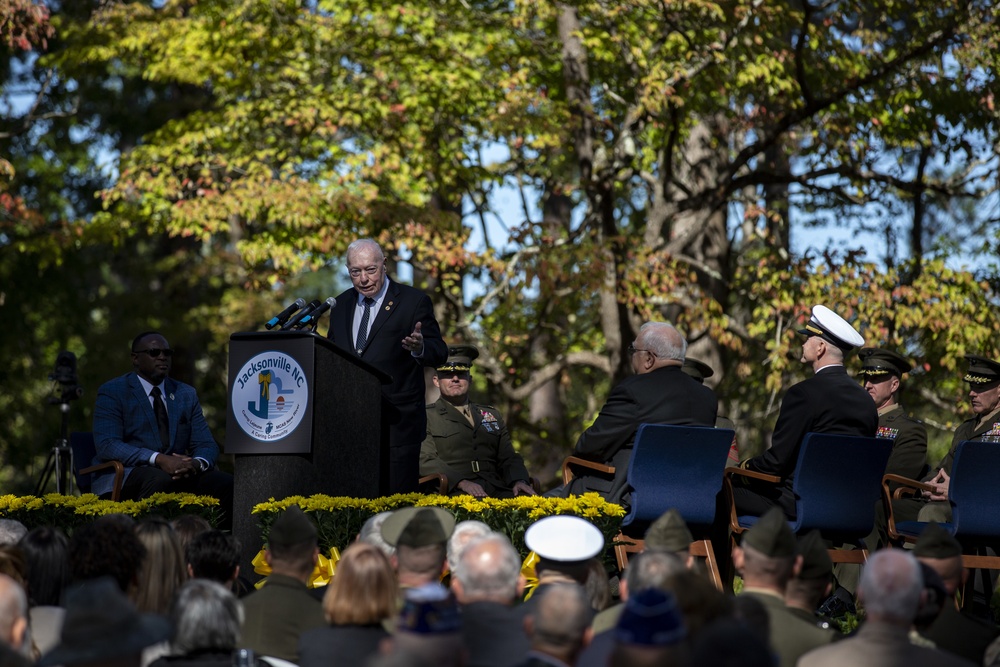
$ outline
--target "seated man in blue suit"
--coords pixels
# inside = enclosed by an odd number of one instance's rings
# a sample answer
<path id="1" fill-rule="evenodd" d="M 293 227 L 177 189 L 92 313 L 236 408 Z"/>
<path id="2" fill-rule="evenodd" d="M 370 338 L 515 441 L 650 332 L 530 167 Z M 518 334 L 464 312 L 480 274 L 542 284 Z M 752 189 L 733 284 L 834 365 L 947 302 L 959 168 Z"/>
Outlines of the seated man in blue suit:
<path id="1" fill-rule="evenodd" d="M 100 386 L 95 406 L 93 429 L 97 454 L 96 462 L 120 460 L 125 467 L 122 499 L 140 499 L 157 492 L 189 492 L 217 497 L 226 516 L 232 512 L 233 476 L 217 470 L 214 465 L 220 450 L 207 425 L 194 388 L 168 377 L 173 353 L 165 338 L 157 332 L 144 332 L 132 341 L 131 356 L 133 370 Z M 112 491 L 113 472 L 97 476 L 92 483 L 93 492 L 100 495 Z"/>

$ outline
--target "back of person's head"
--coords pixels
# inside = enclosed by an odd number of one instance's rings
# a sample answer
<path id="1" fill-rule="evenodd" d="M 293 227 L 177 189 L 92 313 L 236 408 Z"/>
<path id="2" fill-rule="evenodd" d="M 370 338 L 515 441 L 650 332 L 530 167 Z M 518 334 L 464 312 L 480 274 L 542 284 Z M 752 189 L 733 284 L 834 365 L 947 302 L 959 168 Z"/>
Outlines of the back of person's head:
<path id="1" fill-rule="evenodd" d="M 328 587 L 323 599 L 324 612 L 328 622 L 335 625 L 368 625 L 380 623 L 394 614 L 397 608 L 398 592 L 395 574 L 389 560 L 378 548 L 366 543 L 357 542 L 346 548 L 338 562 L 336 573 Z"/>
<path id="2" fill-rule="evenodd" d="M 146 549 L 133 530 L 131 524 L 116 520 L 107 520 L 103 518 L 80 527 L 74 531 L 69 546 L 70 568 L 73 581 L 77 583 L 109 575 L 118 585 L 121 591 L 127 593 L 137 582 L 140 568 L 146 555 Z"/>
<path id="3" fill-rule="evenodd" d="M 459 602 L 463 604 L 479 601 L 490 601 L 505 604 L 512 604 L 519 594 L 520 569 L 521 565 L 519 556 L 507 537 L 499 533 L 492 533 L 468 544 L 455 564 L 452 574 L 452 584 Z"/>
<path id="4" fill-rule="evenodd" d="M 884 549 L 872 554 L 863 570 L 858 589 L 858 594 L 870 619 L 877 619 L 897 624 L 909 626 L 917 614 L 923 587 L 922 575 L 916 559 L 910 554 L 898 549 Z"/>
<path id="5" fill-rule="evenodd" d="M 535 611 L 527 625 L 533 649 L 554 656 L 565 658 L 576 656 L 589 640 L 592 611 L 586 592 L 581 585 L 570 583 L 549 584 L 539 593 L 540 597 Z M 572 664 L 573 660 L 565 660 Z"/>
<path id="6" fill-rule="evenodd" d="M 774 507 L 767 511 L 754 526 L 744 533 L 742 543 L 738 550 L 734 550 L 734 562 L 742 571 L 745 584 L 749 586 L 767 588 L 783 595 L 787 584 L 794 574 L 796 563 L 801 561 L 794 535 L 789 527 L 786 516 L 780 508 Z"/>
<path id="7" fill-rule="evenodd" d="M 11 519 L 0 519 L 0 546 L 11 545 L 15 545 L 26 535 L 28 531 L 25 525 L 19 521 Z"/>
<path id="8" fill-rule="evenodd" d="M 188 545 L 193 538 L 201 533 L 211 530 L 212 526 L 207 520 L 197 515 L 191 514 L 184 514 L 171 520 L 171 525 L 181 545 L 182 549 L 186 549 Z"/>
<path id="9" fill-rule="evenodd" d="M 584 587 L 594 611 L 602 611 L 611 605 L 611 587 L 608 574 L 601 560 L 595 558 L 588 561 L 588 574 L 584 583 Z"/>
<path id="10" fill-rule="evenodd" d="M 313 570 L 318 549 L 318 533 L 314 523 L 298 505 L 290 505 L 275 521 L 269 530 L 267 548 L 270 556 L 272 569 L 277 573 L 289 573 L 304 576 Z"/>
<path id="11" fill-rule="evenodd" d="M 4 545 L 0 547 L 0 574 L 4 574 L 12 578 L 21 586 L 26 588 L 27 584 L 27 575 L 28 567 L 24 553 L 18 545 Z"/>
<path id="12" fill-rule="evenodd" d="M 647 322 L 640 327 L 639 338 L 644 349 L 648 350 L 661 360 L 674 360 L 683 362 L 686 354 L 687 342 L 677 329 L 669 323 L 661 322 Z"/>
<path id="13" fill-rule="evenodd" d="M 398 545 L 396 555 L 397 571 L 401 577 L 416 577 L 426 582 L 435 581 L 441 573 L 446 560 L 446 545 L 442 543 L 427 545 L 420 547 L 412 547 L 405 545 Z"/>
<path id="14" fill-rule="evenodd" d="M 241 604 L 232 593 L 219 583 L 203 579 L 191 579 L 179 588 L 170 610 L 170 617 L 174 630 L 172 643 L 176 652 L 184 654 L 200 651 L 231 651 L 239 642 L 244 615 Z"/>
<path id="15" fill-rule="evenodd" d="M 769 644 L 768 634 L 761 635 L 758 631 L 735 619 L 723 618 L 713 622 L 702 631 L 694 643 L 691 664 L 715 667 L 776 667 L 779 663 Z M 753 599 L 746 596 L 736 596 L 742 598 Z"/>
<path id="16" fill-rule="evenodd" d="M 28 606 L 26 593 L 21 585 L 12 578 L 5 574 L 0 574 L 0 641 L 16 649 L 20 649 L 24 640 L 28 622 L 27 623 Z"/>
<path id="17" fill-rule="evenodd" d="M 70 582 L 69 554 L 68 549 L 69 540 L 60 529 L 49 527 L 41 527 L 30 530 L 19 542 L 19 546 L 24 554 L 27 566 L 27 588 L 32 606 L 61 606 L 63 593 Z"/>
<path id="18" fill-rule="evenodd" d="M 136 607 L 139 611 L 166 614 L 177 590 L 187 579 L 186 561 L 180 543 L 169 522 L 159 517 L 150 517 L 136 524 L 135 529 L 136 535 L 146 549 L 146 556 L 142 565 L 138 589 L 135 596 Z"/>
<path id="19" fill-rule="evenodd" d="M 223 584 L 229 584 L 237 574 L 241 552 L 239 541 L 234 536 L 215 529 L 210 529 L 194 536 L 188 544 L 185 553 L 187 563 L 192 577 L 207 579 Z"/>
<path id="20" fill-rule="evenodd" d="M 458 521 L 447 543 L 447 561 L 450 570 L 454 570 L 458 561 L 461 557 L 463 549 L 471 542 L 489 535 L 492 531 L 488 525 L 480 521 L 474 520 Z"/>
<path id="21" fill-rule="evenodd" d="M 381 534 L 381 527 L 384 522 L 392 513 L 391 511 L 384 511 L 376 514 L 368 518 L 364 523 L 359 533 L 358 540 L 376 547 L 380 549 L 387 557 L 392 558 L 395 554 L 396 548 L 385 541 Z"/>
<path id="22" fill-rule="evenodd" d="M 918 631 L 924 631 L 934 623 L 947 604 L 951 601 L 946 585 L 935 569 L 918 559 L 923 581 L 923 593 L 917 614 L 914 619 L 913 624 Z"/>
<path id="23" fill-rule="evenodd" d="M 645 551 L 630 559 L 625 573 L 626 591 L 637 591 L 651 588 L 666 590 L 667 583 L 674 574 L 685 571 L 686 567 L 684 561 L 676 553 L 665 551 Z"/>
<path id="24" fill-rule="evenodd" d="M 665 588 L 675 596 L 678 607 L 685 620 L 689 638 L 694 639 L 706 625 L 718 619 L 732 614 L 732 598 L 717 590 L 707 577 L 687 570 L 674 574 L 668 581 Z"/>

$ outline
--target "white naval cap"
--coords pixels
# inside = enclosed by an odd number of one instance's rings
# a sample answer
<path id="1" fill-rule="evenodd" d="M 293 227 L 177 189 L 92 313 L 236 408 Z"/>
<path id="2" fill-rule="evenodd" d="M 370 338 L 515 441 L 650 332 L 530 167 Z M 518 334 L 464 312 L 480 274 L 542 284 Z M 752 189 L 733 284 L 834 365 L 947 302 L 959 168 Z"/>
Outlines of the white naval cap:
<path id="1" fill-rule="evenodd" d="M 531 525 L 525 532 L 525 542 L 528 548 L 542 558 L 554 561 L 567 562 L 584 561 L 601 553 L 604 547 L 604 538 L 600 530 L 587 520 L 573 515 L 557 515 L 543 518 Z"/>
<path id="2" fill-rule="evenodd" d="M 815 305 L 812 310 L 812 315 L 805 327 L 797 333 L 809 336 L 818 336 L 846 351 L 864 345 L 864 339 L 847 321 L 827 307 L 822 305 Z"/>

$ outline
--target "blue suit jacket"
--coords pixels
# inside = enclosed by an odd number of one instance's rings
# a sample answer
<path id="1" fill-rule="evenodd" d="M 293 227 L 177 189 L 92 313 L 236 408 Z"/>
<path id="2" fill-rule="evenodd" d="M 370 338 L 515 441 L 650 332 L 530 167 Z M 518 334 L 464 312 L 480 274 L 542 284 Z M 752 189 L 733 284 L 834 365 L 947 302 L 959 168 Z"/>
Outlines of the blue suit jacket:
<path id="1" fill-rule="evenodd" d="M 133 467 L 147 465 L 152 454 L 161 452 L 159 432 L 151 403 L 135 372 L 131 372 L 106 383 L 100 387 L 95 405 L 93 430 L 97 454 L 94 463 L 115 460 L 121 461 L 125 467 L 126 479 Z M 170 446 L 166 452 L 202 458 L 214 466 L 219 449 L 205 421 L 195 388 L 167 377 L 164 383 L 169 424 Z M 91 489 L 96 495 L 112 491 L 113 472 L 95 477 Z"/>

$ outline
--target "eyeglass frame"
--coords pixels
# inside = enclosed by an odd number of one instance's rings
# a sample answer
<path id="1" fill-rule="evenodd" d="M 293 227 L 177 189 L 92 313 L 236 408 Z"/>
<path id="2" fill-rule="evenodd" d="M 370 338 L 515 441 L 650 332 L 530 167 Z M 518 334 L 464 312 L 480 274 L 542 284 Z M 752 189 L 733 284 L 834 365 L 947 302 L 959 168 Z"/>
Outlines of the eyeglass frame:
<path id="1" fill-rule="evenodd" d="M 134 350 L 133 354 L 145 353 L 151 358 L 158 358 L 162 355 L 168 358 L 172 358 L 174 351 L 170 348 L 148 348 L 141 350 Z"/>
<path id="2" fill-rule="evenodd" d="M 630 357 L 639 352 L 645 352 L 649 354 L 653 357 L 657 357 L 656 353 L 650 350 L 646 349 L 640 349 L 635 347 L 634 343 L 630 343 L 627 348 L 627 353 L 628 351 Z"/>

